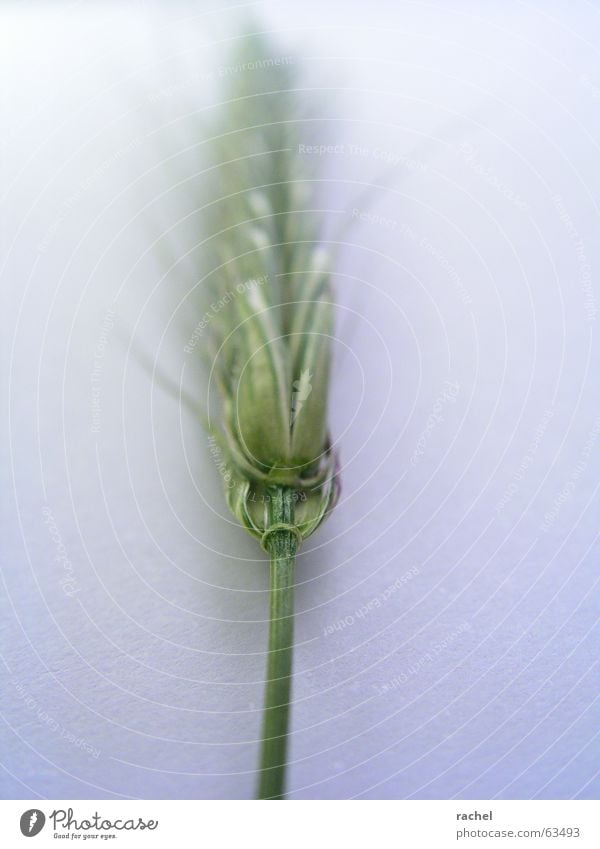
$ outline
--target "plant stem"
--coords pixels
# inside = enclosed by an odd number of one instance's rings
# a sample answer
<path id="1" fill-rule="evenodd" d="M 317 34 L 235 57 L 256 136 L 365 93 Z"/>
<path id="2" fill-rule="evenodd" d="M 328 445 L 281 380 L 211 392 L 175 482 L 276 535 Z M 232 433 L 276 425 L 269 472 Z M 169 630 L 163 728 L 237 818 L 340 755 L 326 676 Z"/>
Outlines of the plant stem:
<path id="1" fill-rule="evenodd" d="M 294 528 L 294 508 L 296 493 L 292 489 L 278 486 L 270 488 L 269 515 L 269 528 L 264 544 L 270 556 L 270 615 L 269 638 L 262 736 L 262 745 L 258 799 L 284 799 L 284 792 L 293 644 L 293 604 L 294 566 L 299 537 Z"/>

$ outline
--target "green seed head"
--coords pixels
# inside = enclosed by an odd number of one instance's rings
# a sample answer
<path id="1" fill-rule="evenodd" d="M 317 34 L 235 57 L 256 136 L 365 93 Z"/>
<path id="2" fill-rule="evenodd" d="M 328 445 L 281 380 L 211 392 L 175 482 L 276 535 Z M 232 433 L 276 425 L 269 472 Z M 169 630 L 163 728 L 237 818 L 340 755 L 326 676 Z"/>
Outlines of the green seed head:
<path id="1" fill-rule="evenodd" d="M 306 537 L 316 529 L 333 505 L 337 494 L 334 451 L 330 447 L 327 428 L 327 406 L 333 326 L 332 300 L 330 288 L 330 256 L 319 244 L 313 185 L 297 146 L 303 124 L 297 101 L 290 64 L 267 61 L 276 55 L 271 45 L 259 36 L 245 36 L 230 66 L 241 69 L 228 77 L 207 146 L 211 178 L 205 225 L 213 268 L 207 280 L 211 302 L 205 351 L 210 363 L 210 378 L 217 409 L 210 415 L 210 427 L 231 473 L 225 487 L 229 506 L 241 523 L 255 536 L 262 537 L 265 529 L 270 486 L 287 486 L 295 492 L 295 521 L 299 536 Z"/>

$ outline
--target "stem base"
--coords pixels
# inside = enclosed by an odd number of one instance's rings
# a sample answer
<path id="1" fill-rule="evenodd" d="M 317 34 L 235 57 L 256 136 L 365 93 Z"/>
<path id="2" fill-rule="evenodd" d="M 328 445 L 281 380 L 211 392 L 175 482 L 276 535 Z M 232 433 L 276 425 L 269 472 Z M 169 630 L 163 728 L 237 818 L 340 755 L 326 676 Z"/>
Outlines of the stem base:
<path id="1" fill-rule="evenodd" d="M 284 795 L 293 646 L 293 598 L 295 558 L 298 546 L 298 535 L 294 525 L 295 492 L 285 487 L 273 487 L 270 492 L 269 513 L 269 524 L 271 529 L 265 536 L 265 547 L 270 556 L 270 617 L 269 636 L 259 784 L 258 799 L 284 799 Z"/>

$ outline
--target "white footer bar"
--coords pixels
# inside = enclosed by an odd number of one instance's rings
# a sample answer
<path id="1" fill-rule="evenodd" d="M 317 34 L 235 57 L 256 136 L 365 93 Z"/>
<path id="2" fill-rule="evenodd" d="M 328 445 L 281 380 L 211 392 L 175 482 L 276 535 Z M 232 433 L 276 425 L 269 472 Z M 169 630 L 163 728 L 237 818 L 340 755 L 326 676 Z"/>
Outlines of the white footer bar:
<path id="1" fill-rule="evenodd" d="M 0 845 L 6 847 L 78 844 L 144 847 L 171 846 L 175 849 L 256 845 L 263 849 L 313 849 L 330 846 L 342 849 L 390 847 L 401 849 L 442 849 L 446 847 L 546 847 L 580 849 L 598 849 L 600 845 L 600 804 L 594 801 L 292 801 L 285 802 L 144 800 L 138 801 L 77 800 L 71 801 L 0 801 Z"/>

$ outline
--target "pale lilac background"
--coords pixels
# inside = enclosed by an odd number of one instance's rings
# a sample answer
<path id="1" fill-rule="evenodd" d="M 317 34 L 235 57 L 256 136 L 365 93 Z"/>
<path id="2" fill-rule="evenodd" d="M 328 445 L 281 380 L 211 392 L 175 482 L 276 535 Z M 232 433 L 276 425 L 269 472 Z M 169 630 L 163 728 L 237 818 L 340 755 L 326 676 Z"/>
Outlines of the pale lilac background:
<path id="1" fill-rule="evenodd" d="M 321 157 L 321 201 L 333 239 L 356 207 L 372 215 L 343 235 L 335 290 L 340 304 L 331 420 L 343 459 L 343 498 L 332 520 L 304 549 L 298 563 L 297 630 L 290 785 L 292 798 L 586 798 L 598 795 L 598 506 L 600 414 L 597 329 L 600 201 L 600 7 L 585 2 L 286 3 L 255 4 L 264 27 L 282 39 L 281 54 L 305 58 L 308 89 L 323 90 L 319 122 L 305 128 L 307 141 L 345 146 Z M 221 67 L 232 15 L 222 5 L 138 4 L 3 3 L 0 28 L 2 43 L 2 387 L 9 415 L 2 417 L 1 796 L 6 797 L 96 798 L 101 797 L 243 798 L 252 794 L 266 645 L 267 570 L 259 549 L 228 518 L 207 443 L 195 420 L 155 386 L 126 351 L 122 330 L 137 324 L 136 337 L 174 379 L 193 387 L 193 370 L 176 327 L 183 292 L 203 271 L 151 246 L 171 226 L 177 258 L 196 242 L 197 172 L 198 117 L 215 100 L 207 74 Z M 99 432 L 92 432 L 91 388 L 98 387 Z M 367 201 L 356 199 L 370 181 L 384 186 Z"/>

